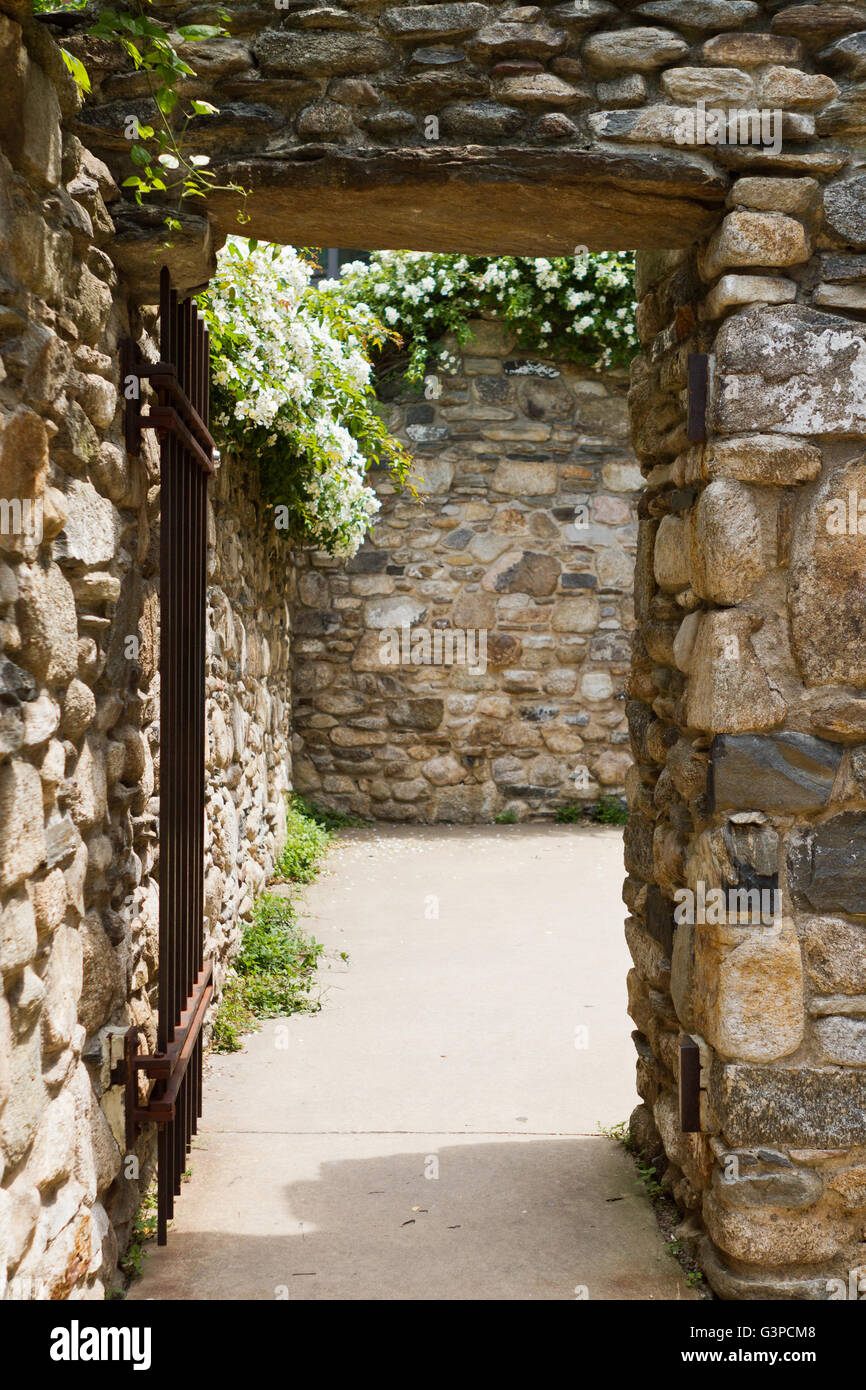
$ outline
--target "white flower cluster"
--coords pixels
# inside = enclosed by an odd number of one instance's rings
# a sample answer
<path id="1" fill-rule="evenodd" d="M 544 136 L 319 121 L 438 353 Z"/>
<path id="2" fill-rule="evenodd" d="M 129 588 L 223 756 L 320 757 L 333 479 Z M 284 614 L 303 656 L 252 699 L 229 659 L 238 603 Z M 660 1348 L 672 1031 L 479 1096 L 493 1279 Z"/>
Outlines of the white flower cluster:
<path id="1" fill-rule="evenodd" d="M 374 254 L 369 263 L 355 262 L 344 268 L 340 287 L 353 304 L 369 304 L 381 318 L 411 341 L 410 379 L 421 380 L 431 359 L 444 369 L 441 340 L 449 331 L 465 342 L 468 320 L 480 313 L 493 312 L 515 331 L 519 345 L 526 349 L 563 350 L 581 362 L 600 367 L 627 362 L 637 349 L 632 281 L 633 259 L 629 253 L 605 253 L 567 257 L 485 257 L 431 253 L 385 251 Z"/>
<path id="2" fill-rule="evenodd" d="M 312 266 L 293 249 L 251 244 L 233 237 L 221 253 L 216 276 L 200 302 L 210 328 L 217 407 L 214 423 L 231 445 L 259 450 L 260 457 L 276 452 L 282 462 L 287 495 L 302 497 L 303 530 L 310 542 L 339 554 L 355 554 L 380 503 L 365 479 L 371 459 L 364 445 L 381 441 L 382 427 L 375 414 L 370 365 L 362 344 L 374 321 L 367 308 L 341 305 L 339 315 L 331 311 L 329 297 L 311 286 Z M 271 489 L 273 502 L 279 501 L 279 486 Z"/>

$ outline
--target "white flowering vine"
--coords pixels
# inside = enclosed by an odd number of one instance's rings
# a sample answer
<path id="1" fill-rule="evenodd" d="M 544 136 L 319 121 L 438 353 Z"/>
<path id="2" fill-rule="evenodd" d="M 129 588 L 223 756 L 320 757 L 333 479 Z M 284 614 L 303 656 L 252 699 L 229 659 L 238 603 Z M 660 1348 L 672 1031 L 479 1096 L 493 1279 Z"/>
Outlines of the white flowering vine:
<path id="1" fill-rule="evenodd" d="M 346 557 L 356 553 L 381 503 L 365 479 L 371 466 L 388 467 L 398 484 L 404 480 L 412 461 L 401 444 L 391 436 L 378 412 L 368 352 L 384 344 L 389 332 L 363 303 L 351 303 L 328 287 L 320 290 L 310 282 L 314 266 L 295 250 L 231 237 L 220 255 L 216 275 L 198 301 L 211 332 L 213 427 L 225 446 L 257 456 L 265 499 L 291 538 Z"/>
<path id="2" fill-rule="evenodd" d="M 511 329 L 521 350 L 564 354 L 575 361 L 598 368 L 627 364 L 637 351 L 638 341 L 634 323 L 633 252 L 587 254 L 570 257 L 488 257 L 433 253 L 382 251 L 374 254 L 369 263 L 353 262 L 343 268 L 339 289 L 350 304 L 369 305 L 375 314 L 406 339 L 409 349 L 408 378 L 419 382 L 432 364 L 448 369 L 450 362 L 441 340 L 451 332 L 461 345 L 470 337 L 469 321 L 480 314 L 494 314 Z"/>

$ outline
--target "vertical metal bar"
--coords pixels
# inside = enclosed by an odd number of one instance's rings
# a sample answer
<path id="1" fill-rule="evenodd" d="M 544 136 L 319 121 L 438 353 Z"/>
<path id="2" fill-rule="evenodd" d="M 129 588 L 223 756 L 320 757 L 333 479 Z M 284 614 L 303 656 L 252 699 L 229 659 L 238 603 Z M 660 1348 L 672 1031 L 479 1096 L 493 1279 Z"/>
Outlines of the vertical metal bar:
<path id="1" fill-rule="evenodd" d="M 170 616 L 168 610 L 168 588 L 170 564 L 170 510 L 168 464 L 171 440 L 168 436 L 162 440 L 160 452 L 161 498 L 160 565 L 160 659 L 161 681 L 160 727 L 160 855 L 159 973 L 158 1050 L 164 1052 L 167 1044 L 169 1001 L 171 991 L 170 970 L 170 916 L 168 894 L 168 828 L 169 820 L 168 797 L 169 785 L 167 747 L 169 728 L 165 703 L 167 692 L 165 687 L 170 653 Z M 167 346 L 169 303 L 169 284 L 167 268 L 163 267 L 160 278 L 160 357 L 164 358 Z"/>
<path id="2" fill-rule="evenodd" d="M 199 671 L 198 648 L 198 597 L 194 571 L 197 552 L 197 537 L 199 521 L 199 464 L 190 457 L 189 470 L 192 506 L 192 534 L 190 538 L 190 561 L 193 572 L 190 587 L 190 601 L 192 605 L 191 695 L 193 703 L 191 724 L 195 737 L 191 767 L 191 816 L 190 835 L 192 868 L 190 888 L 191 911 L 187 947 L 187 971 L 191 992 L 195 976 L 194 966 L 198 923 L 197 912 L 199 879 L 201 872 L 200 847 L 197 823 L 199 758 L 197 744 L 200 719 L 198 707 Z M 185 388 L 194 408 L 198 409 L 197 374 L 197 310 L 191 299 L 188 303 L 187 379 Z M 188 1152 L 192 1135 L 194 1091 L 188 1070 L 184 1079 L 184 1153 Z"/>
<path id="3" fill-rule="evenodd" d="M 180 1010 L 181 984 L 177 967 L 177 935 L 180 917 L 179 884 L 182 872 L 182 841 L 180 831 L 181 806 L 179 780 L 177 774 L 181 734 L 179 700 L 179 676 L 178 653 L 182 646 L 179 608 L 181 591 L 179 563 L 182 540 L 182 455 L 176 438 L 171 435 L 171 567 L 170 572 L 172 631 L 170 666 L 165 674 L 170 700 L 170 783 L 172 794 L 171 855 L 170 863 L 171 877 L 169 887 L 172 926 L 170 946 L 173 970 L 173 985 L 170 1002 L 171 1028 L 175 1026 Z M 173 288 L 170 293 L 168 361 L 176 363 L 178 345 L 177 294 Z"/>
<path id="4" fill-rule="evenodd" d="M 173 843 L 172 828 L 173 810 L 171 733 L 172 729 L 170 676 L 173 654 L 172 576 L 174 507 L 173 490 L 173 438 L 167 435 L 161 442 L 160 457 L 161 494 L 160 551 L 160 662 L 161 681 L 160 700 L 160 839 L 159 872 L 160 881 L 158 1007 L 157 1044 L 159 1051 L 165 1052 L 173 1023 L 174 1006 L 172 868 Z M 157 1242 L 165 1246 L 169 1219 L 170 1161 L 170 1135 L 166 1127 L 159 1130 L 157 1152 L 158 1167 Z M 168 269 L 163 267 L 160 277 L 160 359 L 169 360 L 171 329 L 171 295 Z"/>
<path id="5" fill-rule="evenodd" d="M 167 1242 L 167 1226 L 169 1218 L 168 1203 L 168 1173 L 169 1137 L 168 1126 L 163 1126 L 158 1130 L 157 1151 L 157 1186 L 158 1190 L 157 1205 L 157 1245 L 164 1246 Z"/>
<path id="6" fill-rule="evenodd" d="M 183 542 L 182 563 L 183 585 L 183 642 L 182 665 L 183 716 L 183 872 L 182 885 L 183 899 L 182 932 L 178 942 L 178 951 L 185 997 L 189 998 L 189 944 L 192 931 L 192 883 L 194 873 L 190 796 L 192 776 L 192 702 L 193 666 L 192 635 L 193 619 L 189 604 L 193 602 L 189 581 L 190 532 L 193 526 L 192 476 L 196 466 L 183 449 Z M 175 1140 L 178 1167 L 175 1171 L 175 1193 L 181 1192 L 181 1176 L 186 1164 L 186 1081 L 184 1078 L 178 1100 Z M 185 299 L 179 308 L 179 320 L 181 324 L 181 341 L 178 346 L 178 380 L 185 392 L 189 387 L 189 300 Z"/>
<path id="7" fill-rule="evenodd" d="M 194 919 L 195 924 L 191 970 L 194 979 L 198 974 L 203 930 L 204 821 L 205 701 L 205 594 L 203 564 L 203 544 L 206 531 L 206 477 L 200 468 L 196 468 L 195 480 L 197 509 L 195 536 L 195 586 L 196 640 L 195 668 L 197 680 L 196 701 L 196 755 L 194 800 L 196 861 Z M 203 406 L 204 363 L 203 352 L 203 325 L 193 309 L 194 349 L 191 388 L 196 409 L 201 416 Z M 199 1049 L 197 1045 L 190 1076 L 189 1132 L 191 1137 L 196 1132 L 200 1106 Z"/>
<path id="8" fill-rule="evenodd" d="M 173 432 L 166 433 L 161 446 L 161 600 L 160 937 L 158 1048 L 164 1053 L 170 1045 L 203 963 L 203 916 L 207 557 L 207 475 Z M 191 300 L 180 304 L 164 268 L 160 280 L 160 359 L 174 367 L 176 378 L 205 424 L 209 419 L 209 337 Z M 189 1067 L 178 1089 L 173 1117 L 160 1129 L 158 1144 L 159 1185 L 158 1208 L 158 1242 L 164 1245 L 201 1107 L 203 1044 L 199 1035 Z"/>
<path id="9" fill-rule="evenodd" d="M 196 971 L 200 971 L 203 965 L 204 943 L 203 932 L 204 884 L 204 844 L 206 729 L 205 711 L 206 707 L 207 577 L 207 475 L 202 474 L 200 482 L 202 495 L 202 516 L 200 534 L 200 554 L 199 569 L 202 592 L 200 610 L 202 627 L 200 646 L 200 667 L 202 684 L 200 709 L 202 722 L 201 737 L 200 800 L 199 823 L 202 843 L 201 858 L 199 926 L 197 936 Z M 210 414 L 210 384 L 209 333 L 203 321 L 200 326 L 200 340 L 199 413 L 207 426 Z M 203 1092 L 203 1041 L 200 1036 L 197 1047 L 194 1071 L 195 1084 L 194 1129 L 197 1130 L 197 1121 L 202 1112 Z"/>
<path id="10" fill-rule="evenodd" d="M 184 452 L 178 440 L 172 435 L 172 499 L 173 503 L 171 597 L 173 628 L 171 668 L 167 674 L 171 700 L 172 736 L 172 759 L 171 776 L 173 805 L 172 828 L 172 879 L 170 893 L 172 905 L 172 933 L 171 946 L 174 986 L 171 1004 L 171 1029 L 176 1028 L 183 1005 L 184 988 L 178 942 L 183 930 L 183 906 L 182 889 L 184 874 L 183 785 L 178 773 L 181 765 L 183 738 L 183 680 L 182 657 L 184 645 L 183 623 L 184 471 Z M 168 1122 L 168 1170 L 166 1176 L 168 1214 L 173 1217 L 177 1178 L 177 1121 Z M 172 289 L 170 297 L 170 362 L 177 364 L 181 341 L 181 333 L 177 292 Z"/>
<path id="11" fill-rule="evenodd" d="M 193 988 L 193 966 L 198 869 L 198 847 L 195 829 L 195 811 L 197 798 L 196 777 L 198 769 L 198 759 L 196 751 L 198 665 L 196 646 L 197 622 L 197 606 L 194 579 L 194 560 L 196 551 L 198 462 L 188 454 L 185 461 L 189 506 L 189 530 L 186 553 L 187 607 L 190 611 L 187 697 L 189 710 L 189 737 L 192 741 L 188 763 L 188 823 L 186 829 L 189 848 L 187 898 L 187 914 L 184 969 L 188 996 Z M 182 361 L 183 387 L 189 397 L 192 392 L 194 376 L 194 306 L 191 299 L 184 301 L 184 353 Z M 191 1097 L 187 1073 L 183 1083 L 182 1132 L 182 1172 L 185 1168 L 191 1125 L 190 1103 Z"/>

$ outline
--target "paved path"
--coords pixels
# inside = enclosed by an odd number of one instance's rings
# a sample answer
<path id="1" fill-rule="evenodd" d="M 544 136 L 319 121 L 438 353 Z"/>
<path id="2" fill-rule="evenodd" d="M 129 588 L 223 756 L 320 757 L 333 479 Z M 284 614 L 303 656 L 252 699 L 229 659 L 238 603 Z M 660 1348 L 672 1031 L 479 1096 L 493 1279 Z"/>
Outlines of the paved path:
<path id="1" fill-rule="evenodd" d="M 625 1003 L 621 834 L 617 829 L 545 826 L 381 828 L 346 832 L 320 880 L 305 892 L 307 926 L 333 952 L 322 1013 L 264 1025 L 239 1054 L 212 1058 L 207 1066 L 204 1121 L 166 1249 L 153 1250 L 129 1296 L 136 1299 L 573 1299 L 582 1285 L 591 1299 L 674 1299 L 693 1296 L 662 1242 L 629 1158 L 596 1130 L 625 1119 L 634 1105 L 634 1055 Z"/>

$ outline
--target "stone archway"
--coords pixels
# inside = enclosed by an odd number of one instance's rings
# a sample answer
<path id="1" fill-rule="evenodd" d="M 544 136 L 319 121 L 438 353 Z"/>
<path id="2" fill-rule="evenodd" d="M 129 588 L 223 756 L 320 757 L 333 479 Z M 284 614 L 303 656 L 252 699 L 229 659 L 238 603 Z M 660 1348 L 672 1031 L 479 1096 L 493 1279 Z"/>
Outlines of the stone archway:
<path id="1" fill-rule="evenodd" d="M 648 1152 L 666 1152 L 673 1191 L 688 1213 L 710 1282 L 724 1298 L 820 1298 L 861 1264 L 865 1198 L 866 980 L 864 869 L 866 706 L 862 629 L 863 541 L 866 228 L 862 166 L 864 35 L 852 7 L 660 0 L 625 11 L 603 0 L 578 1 L 506 14 L 481 3 L 289 11 L 282 19 L 241 10 L 232 40 L 211 44 L 195 87 L 224 110 L 201 134 L 221 172 L 251 186 L 249 233 L 275 239 L 530 253 L 637 246 L 641 356 L 634 366 L 631 397 L 634 446 L 645 472 L 636 578 L 637 631 L 630 680 L 632 745 L 626 893 L 641 1096 L 633 1127 Z M 44 281 L 54 236 L 76 241 L 84 344 L 93 351 L 109 316 L 130 296 L 147 301 L 160 218 L 114 202 L 117 237 L 93 252 L 101 199 L 99 170 L 81 172 L 81 149 L 61 140 L 61 112 L 86 148 L 125 172 L 122 114 L 140 112 L 141 88 L 88 40 L 72 36 L 96 77 L 93 101 L 78 114 L 52 42 L 29 25 L 26 64 L 13 70 L 23 96 L 3 137 L 13 171 L 11 203 L 31 228 L 34 253 L 9 262 L 25 295 L 64 297 Z M 683 116 L 699 102 L 783 112 L 781 147 L 680 145 Z M 216 198 L 204 218 L 187 217 L 176 244 L 176 273 L 188 289 L 206 281 L 214 243 L 234 228 L 235 207 Z M 776 915 L 712 920 L 706 895 L 731 889 L 781 894 Z M 91 401 L 88 449 L 69 428 L 59 441 L 71 470 L 92 468 L 109 416 Z M 678 1106 L 679 1047 L 690 1037 L 698 1049 L 693 1128 L 683 1129 Z M 695 923 L 673 922 L 674 897 L 687 888 L 702 906 Z M 26 410 L 54 420 L 31 375 L 19 391 Z M 707 356 L 706 411 L 694 376 L 689 415 L 689 358 Z M 45 101 L 41 126 L 19 122 L 16 113 L 37 89 Z M 21 57 L 21 35 L 5 24 L 3 51 Z M 79 182 L 58 198 L 64 153 Z M 93 373 L 100 363 L 79 353 L 75 371 Z M 2 0 L 4 14 L 23 18 L 19 0 Z"/>

